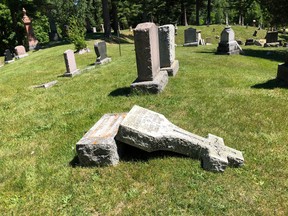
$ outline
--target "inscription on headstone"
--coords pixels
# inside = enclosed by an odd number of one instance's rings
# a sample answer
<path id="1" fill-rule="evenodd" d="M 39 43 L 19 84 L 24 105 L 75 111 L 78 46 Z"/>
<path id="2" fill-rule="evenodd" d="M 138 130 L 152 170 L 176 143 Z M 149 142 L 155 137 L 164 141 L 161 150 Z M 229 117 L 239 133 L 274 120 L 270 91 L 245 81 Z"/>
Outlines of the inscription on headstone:
<path id="1" fill-rule="evenodd" d="M 119 155 L 118 155 L 116 142 L 114 138 L 116 135 L 120 124 L 126 116 L 126 113 L 118 113 L 116 114 L 107 114 L 103 115 L 101 119 L 77 142 L 76 147 L 77 154 L 81 165 L 86 166 L 95 166 L 114 165 L 118 164 L 119 160 Z"/>
<path id="2" fill-rule="evenodd" d="M 175 37 L 174 26 L 170 24 L 171 25 L 166 25 L 160 26 L 158 30 L 159 40 L 160 60 L 160 69 L 163 70 L 167 71 L 168 75 L 171 76 L 175 76 L 178 71 L 179 67 L 179 61 L 175 59 Z"/>
<path id="3" fill-rule="evenodd" d="M 241 152 L 225 146 L 222 138 L 211 134 L 206 138 L 197 135 L 184 130 L 173 124 L 160 114 L 138 106 L 134 106 L 120 124 L 116 139 L 122 142 L 149 152 L 162 150 L 171 151 L 189 156 L 193 158 L 196 158 L 201 160 L 203 168 L 210 171 L 223 172 L 227 166 L 231 166 L 238 167 L 243 165 L 244 159 Z"/>
<path id="4" fill-rule="evenodd" d="M 111 58 L 108 58 L 107 55 L 107 51 L 106 42 L 102 41 L 103 42 L 98 42 L 94 44 L 94 49 L 97 57 L 96 60 L 95 64 L 97 65 L 98 64 L 104 64 L 110 62 L 111 62 Z"/>
<path id="5" fill-rule="evenodd" d="M 139 91 L 149 93 L 160 93 L 165 87 L 168 82 L 168 75 L 166 71 L 160 71 L 159 41 L 158 36 L 158 27 L 153 23 L 148 22 L 146 23 L 142 23 L 137 25 L 137 26 L 134 30 L 134 41 L 136 56 L 137 70 L 138 76 L 136 80 L 131 84 L 131 91 Z"/>
<path id="6" fill-rule="evenodd" d="M 76 62 L 73 50 L 66 50 L 64 53 L 64 57 L 66 68 L 66 73 L 65 71 L 64 76 L 72 77 L 75 76 L 75 75 L 80 73 L 80 71 L 81 70 L 77 69 Z"/>

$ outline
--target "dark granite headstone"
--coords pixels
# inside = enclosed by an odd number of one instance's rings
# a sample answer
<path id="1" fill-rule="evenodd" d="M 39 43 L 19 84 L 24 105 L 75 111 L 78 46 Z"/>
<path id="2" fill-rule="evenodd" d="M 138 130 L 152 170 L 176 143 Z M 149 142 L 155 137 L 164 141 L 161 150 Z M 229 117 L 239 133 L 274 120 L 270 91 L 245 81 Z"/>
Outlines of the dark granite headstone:
<path id="1" fill-rule="evenodd" d="M 253 34 L 254 37 L 258 36 L 257 35 L 257 30 L 255 30 Z"/>
<path id="2" fill-rule="evenodd" d="M 102 41 L 103 42 L 98 42 L 94 44 L 94 49 L 97 57 L 96 60 L 95 64 L 102 64 L 107 63 L 111 61 L 111 58 L 108 58 L 107 55 L 107 51 L 106 42 Z"/>
<path id="3" fill-rule="evenodd" d="M 252 45 L 254 45 L 254 41 L 255 42 L 253 38 L 248 38 L 250 39 L 246 39 L 245 46 Z"/>
<path id="4" fill-rule="evenodd" d="M 197 32 L 196 29 L 192 28 L 187 28 L 189 29 L 184 30 L 184 46 L 198 46 L 199 44 L 197 36 Z"/>
<path id="5" fill-rule="evenodd" d="M 228 26 L 222 31 L 221 35 L 221 39 L 219 45 L 218 43 L 217 53 L 220 54 L 229 54 L 227 55 L 234 54 L 238 54 L 240 53 L 242 49 L 241 48 L 235 39 L 235 34 L 231 27 L 229 26 Z"/>
<path id="6" fill-rule="evenodd" d="M 9 63 L 13 62 L 14 60 L 14 56 L 9 49 L 6 49 L 4 53 L 4 58 L 5 56 L 4 60 L 6 64 Z"/>

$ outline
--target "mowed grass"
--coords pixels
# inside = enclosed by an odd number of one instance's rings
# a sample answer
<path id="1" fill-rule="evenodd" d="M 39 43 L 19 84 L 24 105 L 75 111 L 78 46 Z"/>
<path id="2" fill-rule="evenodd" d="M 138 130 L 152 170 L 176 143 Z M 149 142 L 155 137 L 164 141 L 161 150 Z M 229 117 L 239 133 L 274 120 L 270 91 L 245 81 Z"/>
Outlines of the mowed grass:
<path id="1" fill-rule="evenodd" d="M 106 65 L 99 66 L 73 78 L 57 77 L 65 72 L 63 52 L 68 49 L 73 49 L 73 45 L 64 45 L 29 53 L 30 56 L 0 68 L 0 215 L 242 215 L 288 215 L 288 157 L 287 114 L 288 90 L 280 86 L 275 80 L 278 63 L 283 62 L 285 48 L 242 47 L 246 55 L 215 55 L 217 45 L 194 47 L 182 47 L 184 27 L 179 27 L 176 43 L 176 58 L 180 63 L 180 69 L 177 75 L 169 78 L 169 83 L 160 95 L 129 95 L 129 86 L 137 77 L 134 44 L 122 44 L 120 57 L 118 44 L 108 44 L 108 55 L 112 57 L 112 62 Z M 138 155 L 130 149 L 127 158 L 122 160 L 117 167 L 86 168 L 69 165 L 76 155 L 75 144 L 104 113 L 128 112 L 136 104 L 163 114 L 175 124 L 191 132 L 204 136 L 211 133 L 224 138 L 225 144 L 243 152 L 245 160 L 245 166 L 241 168 L 227 168 L 224 173 L 211 173 L 202 169 L 198 160 L 171 154 L 146 154 L 140 151 Z M 82 69 L 94 63 L 96 58 L 93 49 L 93 39 L 88 46 L 93 52 L 76 56 L 77 66 Z M 254 28 L 233 27 L 237 36 L 242 37 L 254 33 Z M 34 89 L 32 86 L 58 79 L 57 85 L 49 89 Z M 213 27 L 203 26 L 202 35 L 210 35 Z M 223 25 L 214 27 L 221 30 Z"/>

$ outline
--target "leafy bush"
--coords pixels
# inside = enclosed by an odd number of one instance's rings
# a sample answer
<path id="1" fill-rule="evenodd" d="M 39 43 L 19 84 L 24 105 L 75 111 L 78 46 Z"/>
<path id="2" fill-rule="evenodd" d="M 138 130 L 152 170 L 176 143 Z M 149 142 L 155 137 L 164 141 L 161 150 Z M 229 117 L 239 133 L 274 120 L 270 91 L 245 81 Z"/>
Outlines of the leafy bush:
<path id="1" fill-rule="evenodd" d="M 49 22 L 47 16 L 43 15 L 39 12 L 36 12 L 35 19 L 34 21 L 33 19 L 33 25 L 34 33 L 36 38 L 40 44 L 47 43 L 49 42 L 49 33 L 50 29 Z"/>
<path id="2" fill-rule="evenodd" d="M 87 44 L 85 40 L 86 29 L 85 29 L 84 25 L 82 25 L 81 21 L 80 23 L 76 17 L 72 16 L 69 20 L 68 35 L 70 41 L 74 44 L 76 51 L 78 51 L 87 47 Z"/>

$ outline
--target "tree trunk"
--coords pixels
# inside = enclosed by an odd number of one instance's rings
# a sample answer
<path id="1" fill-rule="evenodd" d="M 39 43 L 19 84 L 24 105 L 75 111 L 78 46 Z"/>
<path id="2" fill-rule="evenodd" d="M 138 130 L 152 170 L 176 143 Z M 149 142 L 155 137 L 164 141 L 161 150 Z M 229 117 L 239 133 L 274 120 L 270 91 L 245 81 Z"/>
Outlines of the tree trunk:
<path id="1" fill-rule="evenodd" d="M 111 36 L 111 32 L 110 17 L 109 13 L 108 0 L 102 0 L 102 9 L 103 13 L 104 27 L 104 35 L 106 38 L 110 38 Z"/>
<path id="2" fill-rule="evenodd" d="M 187 17 L 186 11 L 186 7 L 183 1 L 181 1 L 181 25 L 188 26 Z"/>
<path id="3" fill-rule="evenodd" d="M 200 25 L 200 19 L 199 15 L 200 11 L 200 0 L 196 0 L 196 25 Z"/>
<path id="4" fill-rule="evenodd" d="M 210 25 L 211 19 L 211 0 L 208 0 L 207 7 L 207 17 L 206 24 L 209 25 Z"/>
<path id="5" fill-rule="evenodd" d="M 118 15 L 117 8 L 117 4 L 116 0 L 111 0 L 112 6 L 112 20 L 113 18 L 112 26 L 114 33 L 116 33 L 117 34 L 119 30 L 118 27 Z"/>

